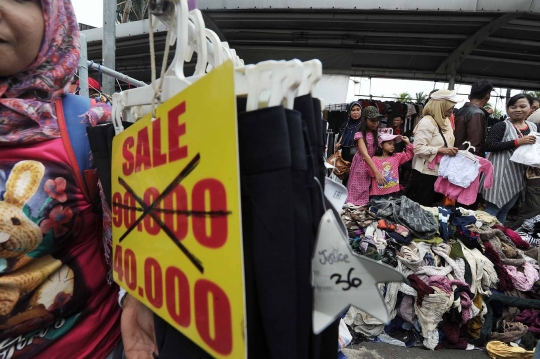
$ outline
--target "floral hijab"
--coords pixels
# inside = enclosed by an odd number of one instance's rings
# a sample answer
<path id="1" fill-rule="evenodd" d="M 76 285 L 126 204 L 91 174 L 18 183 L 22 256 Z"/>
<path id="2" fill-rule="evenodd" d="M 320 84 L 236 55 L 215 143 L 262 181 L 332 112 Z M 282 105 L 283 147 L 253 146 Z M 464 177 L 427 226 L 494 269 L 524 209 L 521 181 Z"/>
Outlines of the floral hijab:
<path id="1" fill-rule="evenodd" d="M 45 22 L 45 30 L 40 51 L 32 64 L 24 71 L 14 76 L 0 79 L 0 146 L 16 143 L 34 143 L 60 137 L 55 111 L 54 100 L 66 93 L 77 70 L 80 56 L 80 37 L 78 25 L 73 8 L 69 0 L 41 0 L 42 9 Z"/>

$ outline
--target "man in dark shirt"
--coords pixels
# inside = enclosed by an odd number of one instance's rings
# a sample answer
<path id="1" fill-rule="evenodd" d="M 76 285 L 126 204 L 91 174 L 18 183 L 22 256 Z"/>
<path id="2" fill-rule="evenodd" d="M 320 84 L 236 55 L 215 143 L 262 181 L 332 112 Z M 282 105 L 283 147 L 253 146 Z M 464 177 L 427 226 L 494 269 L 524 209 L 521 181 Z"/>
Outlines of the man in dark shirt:
<path id="1" fill-rule="evenodd" d="M 493 85 L 489 82 L 481 81 L 473 84 L 469 97 L 469 101 L 456 113 L 455 120 L 455 144 L 460 149 L 467 149 L 468 145 L 462 145 L 468 140 L 475 149 L 475 154 L 481 157 L 485 157 L 485 141 L 487 133 L 487 117 L 489 116 L 484 107 L 490 99 L 490 94 L 493 89 Z"/>

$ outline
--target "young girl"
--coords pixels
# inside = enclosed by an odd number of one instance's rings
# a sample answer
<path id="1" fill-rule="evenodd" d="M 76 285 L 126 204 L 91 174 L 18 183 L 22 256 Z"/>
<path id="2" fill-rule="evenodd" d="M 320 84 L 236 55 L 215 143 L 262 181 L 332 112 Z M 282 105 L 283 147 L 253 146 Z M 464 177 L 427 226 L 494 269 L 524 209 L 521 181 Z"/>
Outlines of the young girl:
<path id="1" fill-rule="evenodd" d="M 369 106 L 364 109 L 364 120 L 359 131 L 354 135 L 354 139 L 358 148 L 358 150 L 354 156 L 351 166 L 348 187 L 348 196 L 346 202 L 358 206 L 365 206 L 369 201 L 369 192 L 371 185 L 371 179 L 367 171 L 369 167 L 376 178 L 375 182 L 381 185 L 385 185 L 384 177 L 374 163 L 372 157 L 375 153 L 377 146 L 377 132 L 379 125 L 379 119 L 380 115 L 376 107 Z"/>
<path id="2" fill-rule="evenodd" d="M 69 136 L 64 137 L 59 122 L 62 117 L 60 100 L 67 92 L 77 68 L 80 55 L 79 29 L 70 0 L 1 0 L 0 6 L 0 235 L 2 246 L 0 253 L 0 321 L 1 356 L 12 358 L 106 358 L 120 341 L 120 322 L 121 310 L 117 302 L 118 286 L 108 284 L 107 277 L 110 268 L 105 259 L 102 238 L 102 216 L 94 211 L 91 200 L 80 187 L 82 178 L 73 154 L 68 148 Z"/>
<path id="3" fill-rule="evenodd" d="M 379 184 L 373 171 L 368 167 L 368 172 L 373 179 L 370 191 L 370 199 L 386 199 L 391 198 L 394 194 L 400 190 L 399 179 L 399 166 L 409 161 L 413 158 L 413 147 L 407 137 L 390 134 L 380 134 L 378 141 L 379 146 L 373 158 L 373 163 L 382 174 L 385 180 L 385 184 Z M 401 142 L 401 140 L 406 144 L 405 152 L 395 153 L 395 146 L 396 142 Z"/>

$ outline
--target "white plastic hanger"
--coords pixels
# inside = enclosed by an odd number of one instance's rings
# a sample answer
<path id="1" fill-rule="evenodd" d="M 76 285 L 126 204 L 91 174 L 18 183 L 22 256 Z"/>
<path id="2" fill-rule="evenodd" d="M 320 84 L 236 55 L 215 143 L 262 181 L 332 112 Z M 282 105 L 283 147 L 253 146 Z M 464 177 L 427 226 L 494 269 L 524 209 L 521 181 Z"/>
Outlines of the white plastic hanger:
<path id="1" fill-rule="evenodd" d="M 195 43 L 197 55 L 197 62 L 195 71 L 193 76 L 204 75 L 206 67 L 208 60 L 208 54 L 206 44 L 206 30 L 204 20 L 201 11 L 197 9 L 193 9 L 189 14 L 189 18 L 193 23 L 195 27 L 196 33 L 196 39 Z M 192 46 L 188 48 L 188 53 L 185 60 L 187 62 L 191 61 L 193 54 L 195 51 Z"/>
<path id="2" fill-rule="evenodd" d="M 160 101 L 164 102 L 197 80 L 204 76 L 208 61 L 207 44 L 207 37 L 209 38 L 214 52 L 211 67 L 217 67 L 229 58 L 239 66 L 244 64 L 230 49 L 227 43 L 221 43 L 218 36 L 209 29 L 205 29 L 204 21 L 199 10 L 188 11 L 187 0 L 173 0 L 175 5 L 173 14 L 165 14 L 160 18 L 169 28 L 174 30 L 169 32 L 169 40 L 172 45 L 177 37 L 175 56 L 170 66 L 163 77 L 162 90 Z M 155 91 L 152 85 L 134 89 L 113 95 L 113 119 L 116 133 L 122 132 L 123 128 L 120 118 L 130 122 L 134 122 L 151 112 L 152 108 L 150 104 L 151 100 L 155 95 Z M 194 77 L 185 78 L 183 70 L 184 66 L 184 60 L 191 58 L 192 54 L 188 45 L 195 47 L 198 54 L 198 58 Z M 194 27 L 195 31 L 195 38 L 188 42 L 188 34 Z M 193 27 L 189 20 L 193 22 Z"/>
<path id="3" fill-rule="evenodd" d="M 164 101 L 180 91 L 191 84 L 186 80 L 183 72 L 184 60 L 187 56 L 188 38 L 188 26 L 189 16 L 187 0 L 175 0 L 175 10 L 174 10 L 176 21 L 173 27 L 169 23 L 169 27 L 176 29 L 176 49 L 175 56 L 171 65 L 164 75 L 161 100 Z M 150 104 L 155 95 L 154 83 L 150 85 L 113 94 L 113 123 L 117 134 L 123 130 L 121 119 L 131 122 L 134 122 L 151 111 Z M 169 34 L 170 38 L 172 43 L 173 36 Z"/>
<path id="4" fill-rule="evenodd" d="M 311 60 L 303 63 L 304 69 L 303 76 L 303 80 L 298 90 L 297 96 L 300 97 L 311 93 L 312 94 L 316 85 L 321 79 L 323 74 L 322 65 L 321 61 L 317 60 Z"/>
<path id="5" fill-rule="evenodd" d="M 478 160 L 474 154 L 475 153 L 468 152 L 472 149 L 474 151 L 476 150 L 474 146 L 468 141 L 466 141 L 462 143 L 464 144 L 462 145 L 468 144 L 468 148 L 465 150 L 460 150 L 459 153 L 475 162 L 478 162 Z"/>
<path id="6" fill-rule="evenodd" d="M 209 61 L 205 72 L 210 72 L 214 68 L 218 67 L 224 62 L 223 58 L 223 54 L 222 47 L 219 37 L 215 32 L 209 29 L 205 29 L 206 36 L 209 40 L 213 48 L 213 52 L 214 56 L 212 61 Z"/>

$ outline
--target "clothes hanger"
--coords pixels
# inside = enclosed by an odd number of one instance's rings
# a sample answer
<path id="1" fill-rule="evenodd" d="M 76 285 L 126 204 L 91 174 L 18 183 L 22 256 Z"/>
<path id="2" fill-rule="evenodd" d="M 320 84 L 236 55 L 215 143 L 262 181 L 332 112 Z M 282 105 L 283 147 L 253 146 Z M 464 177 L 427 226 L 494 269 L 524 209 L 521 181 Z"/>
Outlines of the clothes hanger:
<path id="1" fill-rule="evenodd" d="M 468 152 L 472 149 L 474 152 L 476 149 L 469 141 L 465 141 L 462 145 L 468 144 L 468 148 L 464 150 L 459 150 L 458 152 L 465 157 L 475 162 L 478 162 L 478 160 L 474 153 Z"/>
<path id="2" fill-rule="evenodd" d="M 208 61 L 206 72 L 210 72 L 214 68 L 218 67 L 224 62 L 224 58 L 223 53 L 221 42 L 218 35 L 213 31 L 209 29 L 205 29 L 206 36 L 209 40 L 212 45 L 213 51 L 213 59 Z"/>
<path id="3" fill-rule="evenodd" d="M 208 62 L 208 54 L 206 44 L 206 30 L 204 20 L 201 11 L 197 9 L 193 9 L 189 14 L 189 20 L 194 24 L 196 32 L 196 39 L 195 43 L 197 55 L 197 62 L 194 74 L 193 76 L 199 76 L 205 74 L 206 66 Z M 190 62 L 195 51 L 195 50 L 191 45 L 188 49 L 187 55 L 185 61 Z"/>
<path id="4" fill-rule="evenodd" d="M 213 51 L 212 57 L 213 67 L 218 67 L 227 57 L 239 64 L 244 64 L 237 56 L 232 54 L 226 43 L 221 43 L 217 35 L 204 27 L 204 21 L 199 10 L 188 11 L 187 0 L 172 0 L 174 5 L 169 7 L 169 12 L 158 14 L 158 19 L 166 24 L 169 29 L 168 40 L 170 44 L 176 43 L 175 57 L 167 70 L 159 81 L 162 85 L 160 101 L 164 102 L 184 89 L 197 80 L 204 76 L 209 57 L 207 50 L 207 38 L 209 36 Z M 129 122 L 134 122 L 152 111 L 151 99 L 155 98 L 157 92 L 154 84 L 148 86 L 130 90 L 113 95 L 113 121 L 116 133 L 122 132 L 121 118 Z M 198 57 L 195 76 L 186 78 L 183 71 L 184 63 L 192 55 L 189 44 L 197 49 Z"/>
<path id="5" fill-rule="evenodd" d="M 298 89 L 297 98 L 308 94 L 313 94 L 314 89 L 317 83 L 321 80 L 323 72 L 322 67 L 322 62 L 318 60 L 311 60 L 303 63 L 304 67 L 303 75 L 303 79 L 302 83 Z"/>
<path id="6" fill-rule="evenodd" d="M 167 35 L 169 44 L 176 42 L 176 47 L 175 56 L 170 66 L 163 76 L 159 81 L 162 85 L 161 101 L 164 98 L 170 98 L 171 91 L 175 89 L 183 89 L 191 84 L 185 80 L 183 72 L 184 60 L 187 56 L 189 20 L 188 5 L 187 0 L 174 0 L 174 6 L 170 6 L 168 13 L 161 14 L 159 19 L 168 25 L 170 30 Z M 112 118 L 116 134 L 123 131 L 122 119 L 129 122 L 134 122 L 146 115 L 151 102 L 156 97 L 156 83 L 153 84 L 115 94 L 113 96 L 113 107 Z M 151 13 L 152 19 L 156 17 Z M 171 31 L 172 28 L 177 31 Z M 154 31 L 151 27 L 150 31 Z"/>

